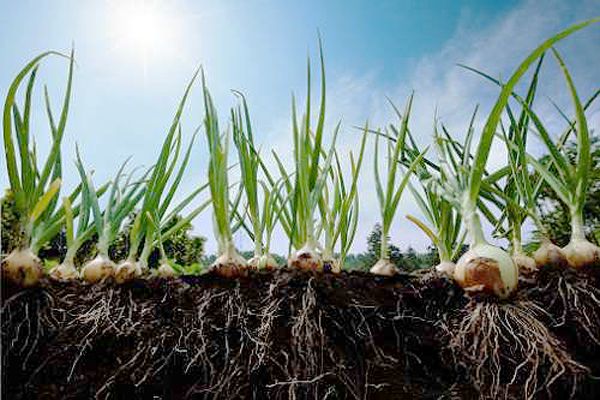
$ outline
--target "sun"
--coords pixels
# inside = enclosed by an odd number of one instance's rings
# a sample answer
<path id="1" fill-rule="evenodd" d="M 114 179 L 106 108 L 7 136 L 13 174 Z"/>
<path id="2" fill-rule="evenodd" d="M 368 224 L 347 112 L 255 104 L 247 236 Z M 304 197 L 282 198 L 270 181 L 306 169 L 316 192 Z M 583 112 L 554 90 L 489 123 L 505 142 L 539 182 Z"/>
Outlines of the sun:
<path id="1" fill-rule="evenodd" d="M 137 63 L 141 61 L 145 75 L 148 65 L 170 56 L 181 48 L 180 25 L 176 11 L 172 7 L 168 7 L 169 3 L 154 1 L 126 0 L 109 3 L 111 10 L 109 28 L 112 47 L 122 55 Z"/>
<path id="2" fill-rule="evenodd" d="M 159 40 L 159 30 L 162 24 L 161 23 L 160 18 L 152 9 L 146 8 L 137 13 L 131 15 L 128 25 L 125 32 L 128 40 L 134 45 L 147 50 Z"/>

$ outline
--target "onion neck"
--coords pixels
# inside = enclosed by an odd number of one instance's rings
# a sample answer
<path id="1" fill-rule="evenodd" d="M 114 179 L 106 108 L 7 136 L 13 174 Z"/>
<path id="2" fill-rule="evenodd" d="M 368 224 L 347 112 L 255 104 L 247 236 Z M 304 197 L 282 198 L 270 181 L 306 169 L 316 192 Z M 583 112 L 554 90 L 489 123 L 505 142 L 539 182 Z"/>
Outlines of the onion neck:
<path id="1" fill-rule="evenodd" d="M 74 264 L 74 260 L 77 252 L 79 248 L 79 243 L 75 243 L 70 247 L 68 248 L 63 261 L 63 264 Z"/>
<path id="2" fill-rule="evenodd" d="M 464 216 L 467 226 L 468 231 L 471 237 L 472 241 L 471 247 L 488 244 L 485 238 L 482 228 L 481 222 L 478 214 L 474 206 L 468 206 L 465 211 Z"/>
<path id="3" fill-rule="evenodd" d="M 111 227 L 107 224 L 104 228 L 101 236 L 97 244 L 97 247 L 99 254 L 103 256 L 104 258 L 108 258 L 109 242 L 110 228 Z"/>
<path id="4" fill-rule="evenodd" d="M 255 237 L 254 246 L 254 256 L 259 257 L 261 257 L 263 254 L 263 249 L 262 242 L 259 238 L 258 240 L 258 234 L 256 239 Z"/>
<path id="5" fill-rule="evenodd" d="M 384 229 L 383 225 L 381 230 L 380 251 L 380 260 L 384 260 L 389 261 L 390 257 L 389 251 L 388 234 L 388 229 Z"/>
<path id="6" fill-rule="evenodd" d="M 263 231 L 260 223 L 258 214 L 256 210 L 251 214 L 253 215 L 252 220 L 253 229 L 254 233 L 254 256 L 259 257 L 263 255 L 263 244 L 262 246 L 263 238 Z"/>
<path id="7" fill-rule="evenodd" d="M 27 248 L 29 245 L 29 248 L 33 248 L 34 244 L 33 235 L 33 224 L 30 220 L 23 225 L 25 227 L 23 230 L 23 237 L 22 242 L 18 244 L 20 245 L 17 247 L 23 248 Z"/>
<path id="8" fill-rule="evenodd" d="M 585 234 L 584 227 L 582 212 L 578 210 L 573 210 L 571 213 L 571 242 L 578 241 L 587 241 Z"/>
<path id="9" fill-rule="evenodd" d="M 444 247 L 440 246 L 437 247 L 438 253 L 438 255 L 440 263 L 448 262 L 452 262 L 449 252 Z"/>
<path id="10" fill-rule="evenodd" d="M 139 260 L 140 265 L 144 266 L 144 267 L 148 265 L 148 260 L 152 251 L 152 246 L 151 244 L 153 240 L 147 238 L 145 241 L 144 246 L 140 255 Z"/>
<path id="11" fill-rule="evenodd" d="M 512 255 L 521 255 L 525 254 L 522 245 L 521 231 L 519 227 L 513 226 L 512 233 L 511 248 L 512 246 Z"/>
<path id="12" fill-rule="evenodd" d="M 312 219 L 312 212 L 310 212 L 308 217 L 305 222 L 306 239 L 304 243 L 300 243 L 301 247 L 296 250 L 307 249 L 309 250 L 314 253 L 319 246 L 318 242 L 315 238 L 315 231 L 314 222 Z"/>
<path id="13" fill-rule="evenodd" d="M 234 245 L 232 241 L 227 241 L 225 245 L 224 246 L 224 250 L 221 255 L 223 255 L 229 259 L 236 257 L 238 254 L 237 250 Z"/>
<path id="14" fill-rule="evenodd" d="M 325 246 L 323 249 L 322 254 L 322 258 L 325 260 L 333 260 L 334 258 L 333 256 L 333 252 L 329 246 Z"/>

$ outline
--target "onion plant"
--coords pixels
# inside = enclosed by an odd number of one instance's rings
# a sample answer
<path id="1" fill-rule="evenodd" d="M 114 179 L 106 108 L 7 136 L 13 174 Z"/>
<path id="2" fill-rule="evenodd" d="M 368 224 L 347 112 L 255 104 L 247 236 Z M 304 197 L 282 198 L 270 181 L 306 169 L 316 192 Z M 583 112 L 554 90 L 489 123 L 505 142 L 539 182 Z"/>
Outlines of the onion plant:
<path id="1" fill-rule="evenodd" d="M 509 240 L 511 255 L 520 272 L 525 274 L 535 271 L 536 263 L 534 259 L 526 254 L 522 246 L 522 226 L 527 218 L 531 217 L 539 228 L 541 232 L 545 232 L 538 215 L 536 206 L 540 187 L 538 176 L 530 177 L 527 162 L 527 141 L 530 128 L 530 119 L 526 109 L 532 106 L 536 94 L 538 79 L 544 56 L 542 55 L 538 62 L 527 90 L 526 99 L 521 99 L 515 92 L 511 95 L 526 104 L 516 117 L 509 103 L 505 106 L 509 122 L 508 131 L 500 121 L 501 135 L 502 139 L 507 145 L 507 161 L 508 167 L 494 173 L 495 184 L 499 185 L 504 197 L 503 201 L 502 212 L 499 219 L 492 215 L 487 215 L 488 219 L 496 227 L 496 231 Z M 462 66 L 491 80 L 502 87 L 499 81 L 473 68 Z M 504 228 L 504 222 L 508 224 Z"/>
<path id="2" fill-rule="evenodd" d="M 529 113 L 535 125 L 537 132 L 548 149 L 552 163 L 552 169 L 536 160 L 534 157 L 528 156 L 528 160 L 549 186 L 554 190 L 558 197 L 569 209 L 571 221 L 571 240 L 563 249 L 570 266 L 577 269 L 600 262 L 600 248 L 588 241 L 585 235 L 583 216 L 583 209 L 589 184 L 589 177 L 591 164 L 590 135 L 584 107 L 577 92 L 570 74 L 563 60 L 557 51 L 553 47 L 552 52 L 562 71 L 574 106 L 576 123 L 574 127 L 577 139 L 577 156 L 573 163 L 560 151 L 539 119 L 533 112 Z"/>
<path id="3" fill-rule="evenodd" d="M 380 254 L 379 259 L 371 269 L 371 273 L 382 275 L 393 275 L 398 272 L 396 267 L 390 259 L 388 239 L 391 226 L 403 192 L 409 182 L 410 176 L 421 162 L 427 149 L 416 156 L 401 179 L 398 176 L 401 169 L 400 160 L 405 147 L 408 131 L 408 124 L 414 95 L 410 95 L 403 115 L 398 114 L 400 121 L 399 129 L 393 125 L 389 126 L 391 131 L 384 135 L 380 133 L 376 134 L 374 157 L 374 171 L 376 191 L 381 215 L 381 226 L 382 232 Z M 384 136 L 386 141 L 387 159 L 386 177 L 385 186 L 383 185 L 380 174 L 379 149 L 379 136 Z"/>
<path id="4" fill-rule="evenodd" d="M 96 283 L 114 275 L 116 271 L 116 264 L 109 258 L 109 247 L 115 240 L 125 220 L 129 216 L 144 194 L 145 187 L 142 183 L 143 179 L 126 186 L 121 184 L 121 180 L 124 176 L 124 171 L 127 161 L 122 164 L 116 174 L 115 178 L 110 182 L 108 198 L 105 207 L 101 211 L 98 195 L 93 183 L 90 173 L 86 171 L 77 148 L 77 168 L 82 181 L 83 202 L 88 202 L 91 209 L 95 232 L 98 238 L 96 245 L 97 253 L 94 259 L 87 262 L 83 267 L 81 273 L 82 278 L 90 283 Z"/>
<path id="5" fill-rule="evenodd" d="M 454 278 L 462 287 L 471 292 L 491 292 L 500 297 L 506 297 L 512 293 L 517 286 L 518 278 L 518 269 L 510 256 L 503 250 L 488 243 L 484 236 L 477 206 L 483 181 L 485 168 L 492 144 L 501 116 L 516 85 L 529 68 L 533 64 L 550 48 L 561 39 L 586 26 L 597 20 L 590 20 L 573 26 L 545 41 L 525 58 L 503 86 L 499 96 L 492 109 L 483 128 L 478 146 L 472 162 L 467 155 L 462 161 L 468 166 L 463 169 L 464 173 L 452 178 L 444 188 L 444 193 L 447 199 L 455 205 L 461 214 L 471 239 L 470 250 L 459 259 L 454 274 Z M 442 152 L 442 167 L 448 164 Z M 469 154 L 468 150 L 465 155 Z"/>
<path id="6" fill-rule="evenodd" d="M 494 174 L 496 181 L 504 179 L 504 186 L 501 191 L 506 194 L 507 200 L 499 219 L 487 218 L 499 229 L 505 219 L 508 224 L 508 229 L 503 230 L 504 234 L 511 243 L 511 254 L 521 273 L 529 274 L 540 266 L 552 264 L 557 265 L 566 265 L 566 259 L 561 249 L 551 242 L 546 229 L 538 213 L 537 202 L 543 182 L 538 174 L 531 174 L 528 167 L 527 154 L 527 141 L 531 126 L 530 111 L 534 101 L 541 67 L 544 59 L 543 54 L 538 63 L 524 99 L 515 93 L 511 94 L 521 105 L 521 111 L 517 118 L 509 103 L 506 107 L 506 111 L 509 121 L 508 133 L 501 124 L 502 132 L 502 138 L 506 144 L 508 168 L 502 172 Z M 527 218 L 531 219 L 536 227 L 541 245 L 534 253 L 532 258 L 525 253 L 522 246 L 522 226 Z M 474 68 L 462 66 L 467 69 L 502 87 L 502 82 Z M 561 137 L 558 145 L 562 146 L 570 133 L 568 129 Z"/>
<path id="7" fill-rule="evenodd" d="M 66 253 L 61 263 L 51 268 L 49 272 L 50 277 L 57 280 L 71 280 L 79 277 L 79 272 L 75 265 L 75 258 L 79 250 L 87 240 L 91 239 L 93 235 L 96 231 L 94 221 L 90 217 L 92 216 L 91 201 L 85 181 L 86 175 L 79 187 L 85 190 L 79 189 L 81 193 L 79 204 L 73 207 L 71 199 L 68 196 L 63 198 L 64 221 L 65 225 Z M 106 191 L 109 185 L 104 185 L 95 193 L 98 198 Z M 76 161 L 78 171 L 85 169 L 81 163 L 81 158 L 77 157 Z"/>
<path id="8" fill-rule="evenodd" d="M 526 155 L 526 150 L 530 119 L 524 106 L 518 118 L 515 117 L 508 103 L 506 109 L 510 123 L 508 133 L 501 124 L 504 142 L 512 145 L 507 147 L 507 160 L 511 170 L 504 183 L 504 193 L 512 200 L 507 202 L 503 213 L 508 223 L 508 238 L 511 244 L 511 256 L 521 273 L 530 273 L 536 269 L 536 263 L 534 259 L 526 254 L 522 246 L 522 226 L 529 215 L 536 221 L 538 226 L 542 226 L 541 221 L 534 210 L 541 185 L 537 185 L 538 177 L 530 178 Z M 540 68 L 544 59 L 542 55 L 537 65 L 527 92 L 525 100 L 526 107 L 531 107 L 534 101 Z M 547 237 L 544 233 L 543 237 Z"/>
<path id="9" fill-rule="evenodd" d="M 236 210 L 236 205 L 231 202 L 229 192 L 228 162 L 229 136 L 228 132 L 222 134 L 219 127 L 217 113 L 203 75 L 202 80 L 204 104 L 205 109 L 204 126 L 209 148 L 209 155 L 208 178 L 213 210 L 213 226 L 218 245 L 218 256 L 210 268 L 217 273 L 227 277 L 234 277 L 245 273 L 247 266 L 246 260 L 238 253 L 233 241 L 233 233 L 231 222 Z"/>
<path id="10" fill-rule="evenodd" d="M 507 296 L 517 286 L 518 270 L 510 256 L 501 249 L 488 243 L 484 235 L 478 209 L 479 194 L 473 197 L 470 193 L 471 186 L 470 173 L 477 167 L 473 164 L 481 159 L 476 152 L 474 160 L 471 156 L 470 145 L 473 130 L 469 129 L 461 158 L 457 160 L 450 144 L 450 140 L 440 136 L 436 129 L 434 141 L 438 154 L 439 165 L 445 180 L 437 182 L 439 186 L 438 191 L 460 214 L 471 241 L 470 250 L 457 261 L 453 276 L 466 290 L 486 290 L 494 293 L 501 297 Z M 471 273 L 475 276 L 477 270 L 489 276 L 482 282 L 474 283 L 472 278 L 465 278 L 465 268 L 469 271 L 478 268 Z"/>
<path id="11" fill-rule="evenodd" d="M 509 170 L 504 171 L 509 173 L 504 191 L 515 201 L 511 205 L 509 200 L 498 221 L 491 221 L 496 225 L 500 224 L 504 217 L 509 221 L 509 229 L 505 231 L 509 236 L 513 258 L 522 272 L 527 272 L 545 265 L 566 265 L 567 261 L 562 249 L 552 242 L 547 229 L 539 214 L 537 200 L 544 181 L 538 174 L 531 174 L 528 167 L 528 154 L 526 148 L 527 136 L 531 130 L 531 117 L 535 118 L 537 123 L 545 131 L 541 121 L 532 110 L 532 105 L 535 94 L 539 72 L 543 60 L 542 56 L 534 73 L 525 99 L 515 93 L 511 94 L 523 108 L 517 119 L 509 104 L 506 109 L 510 124 L 508 133 L 502 128 L 502 137 L 507 145 Z M 521 227 L 526 218 L 530 218 L 536 227 L 540 245 L 533 255 L 533 260 L 524 253 L 521 244 Z M 568 126 L 559 137 L 555 147 L 558 151 L 562 150 L 570 135 L 575 129 L 575 122 L 567 117 L 564 112 L 557 107 L 558 111 L 565 119 Z M 500 81 L 474 68 L 462 66 L 501 87 Z M 583 111 L 587 110 L 600 95 L 599 89 L 583 104 Z M 505 178 L 505 174 L 495 174 L 497 179 Z"/>
<path id="12" fill-rule="evenodd" d="M 156 162 L 153 166 L 149 177 L 146 182 L 141 208 L 136 214 L 130 234 L 130 246 L 127 258 L 118 265 L 116 273 L 117 282 L 124 282 L 140 276 L 148 270 L 148 260 L 152 252 L 161 241 L 166 239 L 177 231 L 172 228 L 169 234 L 162 233 L 158 239 L 159 230 L 174 216 L 170 208 L 188 165 L 196 133 L 195 131 L 181 161 L 180 160 L 182 141 L 181 122 L 181 116 L 192 86 L 197 76 L 197 71 L 188 84 L 180 102 L 163 143 Z M 193 199 L 208 186 L 204 185 L 194 191 L 175 207 L 178 212 L 191 203 Z M 206 204 L 195 209 L 185 218 L 173 228 L 180 229 L 206 207 Z"/>
<path id="13" fill-rule="evenodd" d="M 54 121 L 46 89 L 45 98 L 52 140 L 50 150 L 43 164 L 39 164 L 34 140 L 30 133 L 31 102 L 37 70 L 42 60 L 51 55 L 65 56 L 53 51 L 40 54 L 28 63 L 17 75 L 9 86 L 3 109 L 3 135 L 6 163 L 10 186 L 10 192 L 14 196 L 16 209 L 20 219 L 22 238 L 16 247 L 2 262 L 2 271 L 11 280 L 24 286 L 36 285 L 43 273 L 41 262 L 37 255 L 39 249 L 53 237 L 61 228 L 62 211 L 57 209 L 57 199 L 59 195 L 62 174 L 60 149 L 66 126 L 71 94 L 74 58 L 75 53 L 71 52 L 65 93 L 58 123 Z M 17 92 L 27 75 L 29 74 L 22 111 L 16 103 Z M 70 197 L 75 198 L 79 193 L 73 192 Z"/>
<path id="14" fill-rule="evenodd" d="M 156 272 L 158 276 L 169 278 L 182 273 L 187 274 L 194 274 L 198 272 L 196 266 L 179 266 L 173 260 L 169 259 L 164 249 L 164 242 L 183 229 L 210 205 L 210 200 L 205 201 L 181 218 L 174 224 L 169 223 L 180 214 L 184 208 L 188 206 L 194 198 L 205 190 L 209 184 L 204 184 L 189 195 L 160 220 L 159 216 L 155 213 L 147 213 L 148 221 L 154 225 L 155 233 L 155 240 L 153 247 L 159 249 L 160 257 L 159 265 Z"/>
<path id="15" fill-rule="evenodd" d="M 318 208 L 333 160 L 336 140 L 340 127 L 339 123 L 334 129 L 329 150 L 325 149 L 323 142 L 324 136 L 326 93 L 325 67 L 321 43 L 319 41 L 321 73 L 321 92 L 317 123 L 314 132 L 311 127 L 311 85 L 310 60 L 307 66 L 307 90 L 306 107 L 300 125 L 298 122 L 295 98 L 292 98 L 292 122 L 294 155 L 293 155 L 295 170 L 293 174 L 286 174 L 280 159 L 276 158 L 284 179 L 289 201 L 289 212 L 286 216 L 291 216 L 291 221 L 282 224 L 295 250 L 287 260 L 290 267 L 314 271 L 323 271 L 322 248 L 318 241 L 315 220 L 315 212 Z"/>
<path id="16" fill-rule="evenodd" d="M 333 193 L 329 193 L 328 184 L 323 188 L 321 200 L 319 206 L 321 217 L 321 227 L 325 235 L 325 240 L 322 255 L 325 271 L 339 272 L 343 266 L 346 258 L 356 234 L 359 214 L 358 179 L 365 151 L 368 128 L 368 125 L 364 130 L 357 159 L 351 151 L 349 155 L 351 171 L 350 176 L 350 181 L 347 183 L 337 151 L 335 153 L 335 165 L 331 168 L 330 177 L 333 188 Z M 339 257 L 335 258 L 334 251 L 339 241 Z"/>
<path id="17" fill-rule="evenodd" d="M 277 199 L 279 184 L 270 187 L 259 179 L 258 174 L 261 162 L 259 154 L 255 147 L 248 106 L 245 97 L 239 92 L 234 92 L 241 100 L 241 106 L 231 110 L 231 119 L 234 143 L 236 147 L 241 171 L 241 185 L 246 197 L 247 207 L 247 214 L 249 218 L 251 227 L 249 231 L 254 243 L 254 255 L 248 262 L 249 266 L 256 269 L 272 269 L 278 266 L 275 259 L 269 252 L 270 244 L 273 230 L 276 224 L 281 206 Z M 262 203 L 259 198 L 259 187 L 263 190 Z"/>
<path id="18" fill-rule="evenodd" d="M 425 221 L 412 215 L 406 215 L 407 219 L 414 223 L 432 242 L 438 251 L 439 261 L 435 268 L 439 272 L 451 277 L 454 272 L 455 266 L 454 262 L 462 249 L 466 233 L 462 228 L 462 221 L 461 216 L 450 203 L 437 191 L 432 189 L 432 180 L 438 180 L 443 184 L 448 181 L 448 176 L 433 163 L 424 158 L 415 168 L 414 173 L 420 185 L 420 190 L 409 182 L 408 187 L 419 208 L 425 217 Z M 409 133 L 413 148 L 406 152 L 406 163 L 412 162 L 421 152 Z"/>
<path id="19" fill-rule="evenodd" d="M 176 263 L 168 257 L 164 247 L 164 243 L 168 237 L 181 229 L 182 225 L 186 225 L 200 212 L 211 203 L 208 201 L 202 204 L 198 209 L 197 213 L 193 212 L 165 231 L 156 221 L 151 214 L 147 215 L 148 221 L 155 225 L 157 239 L 156 242 L 156 247 L 158 248 L 160 257 L 158 268 L 153 271 L 153 275 L 166 279 L 174 278 L 179 275 L 196 275 L 200 273 L 202 269 L 201 263 L 195 263 L 191 265 L 187 265 L 183 266 Z M 163 236 L 163 231 L 165 232 L 165 236 Z"/>

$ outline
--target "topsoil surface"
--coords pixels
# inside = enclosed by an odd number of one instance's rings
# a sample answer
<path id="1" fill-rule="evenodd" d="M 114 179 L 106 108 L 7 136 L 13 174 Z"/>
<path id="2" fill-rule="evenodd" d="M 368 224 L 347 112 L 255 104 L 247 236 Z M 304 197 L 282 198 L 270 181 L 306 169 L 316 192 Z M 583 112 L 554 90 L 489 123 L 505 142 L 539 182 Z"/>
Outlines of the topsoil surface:
<path id="1" fill-rule="evenodd" d="M 468 366 L 449 345 L 453 331 L 473 303 L 491 299 L 470 299 L 452 282 L 433 273 L 382 278 L 363 273 L 317 274 L 282 269 L 271 272 L 252 272 L 245 278 L 225 279 L 212 274 L 171 280 L 140 280 L 123 285 L 43 282 L 38 288 L 23 290 L 3 282 L 1 299 L 2 399 L 259 399 L 475 399 L 484 397 L 485 391 Z M 534 394 L 534 398 L 600 399 L 600 363 L 600 317 L 600 310 L 572 304 L 563 290 L 583 286 L 594 295 L 600 293 L 598 275 L 546 267 L 529 282 L 522 282 L 515 298 L 536 303 L 546 312 L 538 317 L 569 355 L 587 370 L 575 378 L 565 373 Z M 508 398 L 523 398 L 527 369 L 516 370 L 519 360 L 511 359 L 510 339 L 496 361 L 505 369 L 497 382 Z M 545 373 L 543 364 L 536 372 L 539 380 Z"/>

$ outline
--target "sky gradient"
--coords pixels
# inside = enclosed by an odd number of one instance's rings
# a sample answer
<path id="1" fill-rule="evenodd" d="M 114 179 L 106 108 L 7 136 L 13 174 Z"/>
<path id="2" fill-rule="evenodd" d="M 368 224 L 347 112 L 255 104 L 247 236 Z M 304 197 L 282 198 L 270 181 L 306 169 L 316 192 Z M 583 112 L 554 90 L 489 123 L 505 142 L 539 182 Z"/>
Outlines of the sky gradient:
<path id="1" fill-rule="evenodd" d="M 9 84 L 20 68 L 38 53 L 50 49 L 67 52 L 73 43 L 76 54 L 72 107 L 64 141 L 65 185 L 71 188 L 78 180 L 72 163 L 75 143 L 79 144 L 84 160 L 95 172 L 96 183 L 108 180 L 123 159 L 131 155 L 135 164 L 150 165 L 157 154 L 185 86 L 197 67 L 202 64 L 224 126 L 229 107 L 236 103 L 230 89 L 242 90 L 248 99 L 258 142 L 266 149 L 274 148 L 285 155 L 291 153 L 290 100 L 293 91 L 301 100 L 305 92 L 307 54 L 316 62 L 317 29 L 324 41 L 328 87 L 327 126 L 343 121 L 339 140 L 341 153 L 357 147 L 359 132 L 353 128 L 369 119 L 371 126 L 382 126 L 394 121 L 386 96 L 401 106 L 414 90 L 415 104 L 411 128 L 423 144 L 430 140 L 434 114 L 460 136 L 474 107 L 479 103 L 484 116 L 498 92 L 497 88 L 456 66 L 460 62 L 486 71 L 495 76 L 506 77 L 529 51 L 550 35 L 578 21 L 600 15 L 600 0 L 576 1 L 349 1 L 277 1 L 273 0 L 215 1 L 19 1 L 0 0 L 0 95 L 5 98 Z M 584 99 L 600 86 L 600 26 L 593 26 L 559 44 Z M 361 219 L 354 251 L 364 251 L 366 235 L 379 218 L 372 180 L 371 155 L 366 156 L 360 189 Z M 546 119 L 559 125 L 560 118 L 552 109 L 551 100 L 568 105 L 564 83 L 551 59 L 544 68 L 539 107 Z M 392 243 L 424 249 L 428 240 L 402 216 L 407 213 L 420 214 L 407 191 L 392 230 Z M 42 65 L 39 82 L 47 82 L 55 108 L 60 102 L 67 69 L 66 61 L 56 58 Z M 206 180 L 206 142 L 203 134 L 197 142 L 181 192 L 182 196 Z M 33 127 L 41 154 L 48 148 L 48 133 L 40 86 L 35 95 Z M 183 117 L 184 132 L 187 139 L 202 120 L 201 91 L 197 85 Z M 208 251 L 215 249 L 209 212 L 194 221 L 195 231 L 209 237 Z M 138 14 L 150 9 L 154 16 L 142 39 L 132 32 Z M 589 114 L 593 130 L 600 124 L 600 114 L 596 106 Z M 491 163 L 503 164 L 502 150 L 494 151 Z M 239 247 L 251 248 L 241 232 L 236 238 Z M 0 186 L 7 187 L 4 158 Z M 285 251 L 287 244 L 280 240 L 274 250 Z"/>

